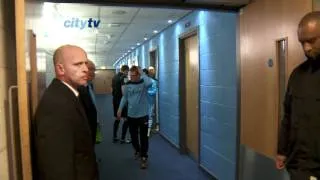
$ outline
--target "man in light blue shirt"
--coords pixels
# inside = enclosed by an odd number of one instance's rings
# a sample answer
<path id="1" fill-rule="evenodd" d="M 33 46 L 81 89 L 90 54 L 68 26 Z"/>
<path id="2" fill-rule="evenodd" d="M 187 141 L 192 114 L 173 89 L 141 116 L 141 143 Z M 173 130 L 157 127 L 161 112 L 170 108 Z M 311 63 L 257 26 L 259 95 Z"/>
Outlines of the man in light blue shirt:
<path id="1" fill-rule="evenodd" d="M 117 114 L 118 117 L 121 117 L 123 107 L 127 104 L 128 110 L 128 120 L 129 128 L 132 140 L 132 144 L 135 151 L 135 157 L 141 157 L 141 169 L 147 169 L 148 147 L 149 145 L 147 133 L 148 134 L 149 105 L 148 98 L 148 89 L 152 84 L 152 79 L 144 75 L 141 77 L 141 70 L 136 66 L 130 67 L 130 81 L 127 82 L 123 89 L 123 94 L 119 108 Z M 139 144 L 138 137 L 140 134 L 140 142 Z"/>

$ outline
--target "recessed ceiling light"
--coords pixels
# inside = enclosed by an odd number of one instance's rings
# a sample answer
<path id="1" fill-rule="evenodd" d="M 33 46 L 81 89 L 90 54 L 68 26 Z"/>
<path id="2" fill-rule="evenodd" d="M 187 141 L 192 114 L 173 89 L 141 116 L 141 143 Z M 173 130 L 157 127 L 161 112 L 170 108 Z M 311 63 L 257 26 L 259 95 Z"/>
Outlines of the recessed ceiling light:
<path id="1" fill-rule="evenodd" d="M 159 32 L 156 30 L 154 30 L 153 33 L 155 33 L 155 34 Z"/>
<path id="2" fill-rule="evenodd" d="M 172 20 L 168 20 L 168 22 L 170 25 L 173 21 Z"/>
<path id="3" fill-rule="evenodd" d="M 135 44 L 138 46 L 141 44 L 139 43 Z"/>
<path id="4" fill-rule="evenodd" d="M 144 37 L 144 40 L 148 40 L 148 38 L 146 37 Z"/>
<path id="5" fill-rule="evenodd" d="M 131 49 L 132 49 L 136 48 L 132 46 Z"/>
<path id="6" fill-rule="evenodd" d="M 128 52 L 131 52 L 131 50 L 128 50 Z"/>
<path id="7" fill-rule="evenodd" d="M 112 34 L 107 34 L 105 35 L 107 39 L 110 39 L 115 36 Z"/>

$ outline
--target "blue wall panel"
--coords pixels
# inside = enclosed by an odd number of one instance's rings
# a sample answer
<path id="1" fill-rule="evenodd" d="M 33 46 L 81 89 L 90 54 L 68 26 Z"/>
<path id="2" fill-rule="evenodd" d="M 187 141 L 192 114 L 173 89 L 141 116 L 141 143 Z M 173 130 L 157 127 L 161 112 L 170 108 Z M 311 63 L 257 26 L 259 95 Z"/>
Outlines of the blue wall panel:
<path id="1" fill-rule="evenodd" d="M 237 14 L 229 12 L 195 11 L 190 14 L 168 28 L 151 40 L 143 44 L 138 50 L 140 66 L 144 68 L 149 66 L 149 51 L 158 46 L 159 58 L 159 111 L 161 132 L 172 142 L 179 146 L 179 44 L 179 36 L 184 33 L 195 27 L 199 29 L 200 63 L 200 120 L 201 124 L 200 141 L 200 161 L 201 165 L 217 178 L 225 180 L 234 180 L 236 176 L 236 153 L 237 151 L 236 138 L 238 134 L 237 129 L 237 78 L 236 55 L 236 38 Z M 187 22 L 192 25 L 187 28 L 184 27 Z"/>
<path id="2" fill-rule="evenodd" d="M 237 120 L 236 114 L 237 98 L 237 91 L 236 42 L 236 35 L 237 15 L 232 13 L 212 12 L 199 12 L 200 32 L 200 87 L 201 115 L 204 127 L 201 127 L 201 163 L 208 169 L 219 179 L 224 179 L 228 180 L 235 179 L 236 175 L 236 154 L 237 148 L 236 144 L 237 130 L 236 126 Z"/>

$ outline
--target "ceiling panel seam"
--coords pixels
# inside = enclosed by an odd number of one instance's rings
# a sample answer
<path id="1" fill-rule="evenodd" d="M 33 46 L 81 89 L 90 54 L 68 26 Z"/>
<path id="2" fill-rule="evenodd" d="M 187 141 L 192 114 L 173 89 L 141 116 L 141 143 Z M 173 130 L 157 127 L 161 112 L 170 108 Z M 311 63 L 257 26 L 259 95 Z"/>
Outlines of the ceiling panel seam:
<path id="1" fill-rule="evenodd" d="M 140 12 L 141 8 L 139 8 L 132 17 L 129 23 L 124 29 L 121 33 L 119 37 L 117 38 L 116 43 L 114 43 L 112 47 L 111 47 L 109 51 L 113 50 L 113 49 L 115 45 L 116 44 L 117 44 L 119 40 L 122 36 L 127 30 L 128 28 L 132 23 L 135 18 L 139 12 Z"/>
<path id="2" fill-rule="evenodd" d="M 97 43 L 98 39 L 97 41 L 98 37 L 98 34 L 96 34 L 95 39 L 95 52 L 94 50 L 95 54 L 94 52 L 95 58 L 97 55 Z M 102 18 L 101 17 L 101 6 L 99 6 L 98 9 L 98 19 Z"/>

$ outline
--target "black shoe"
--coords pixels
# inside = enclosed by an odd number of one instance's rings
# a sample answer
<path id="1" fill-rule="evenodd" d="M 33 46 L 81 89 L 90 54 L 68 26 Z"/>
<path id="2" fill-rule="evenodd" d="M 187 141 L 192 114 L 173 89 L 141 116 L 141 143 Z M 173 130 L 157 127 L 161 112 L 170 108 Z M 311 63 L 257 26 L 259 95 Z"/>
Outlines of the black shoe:
<path id="1" fill-rule="evenodd" d="M 148 165 L 147 164 L 147 158 L 143 157 L 142 156 L 141 161 L 140 168 L 142 169 L 146 169 Z"/>
<path id="2" fill-rule="evenodd" d="M 139 152 L 135 152 L 134 157 L 135 160 L 138 160 L 140 157 L 140 153 Z"/>
<path id="3" fill-rule="evenodd" d="M 124 143 L 129 144 L 131 143 L 131 140 L 127 139 L 128 140 L 121 139 L 120 142 L 120 144 L 126 144 Z"/>
<path id="4" fill-rule="evenodd" d="M 151 133 L 153 134 L 157 134 L 158 132 L 158 130 L 154 128 L 155 129 L 151 129 Z"/>
<path id="5" fill-rule="evenodd" d="M 113 141 L 111 142 L 116 143 L 120 140 L 117 138 L 113 138 Z"/>

